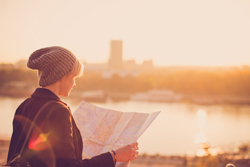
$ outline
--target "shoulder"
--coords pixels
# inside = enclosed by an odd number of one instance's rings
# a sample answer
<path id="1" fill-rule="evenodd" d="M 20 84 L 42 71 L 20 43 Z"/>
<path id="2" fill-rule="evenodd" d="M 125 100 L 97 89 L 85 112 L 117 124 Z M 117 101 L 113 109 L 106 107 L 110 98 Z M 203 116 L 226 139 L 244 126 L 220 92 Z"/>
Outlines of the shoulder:
<path id="1" fill-rule="evenodd" d="M 15 114 L 22 114 L 23 113 L 23 109 L 28 107 L 29 104 L 31 100 L 31 98 L 28 98 L 26 99 L 22 102 L 21 103 L 17 108 Z"/>
<path id="2" fill-rule="evenodd" d="M 24 100 L 19 106 L 19 109 L 21 107 L 28 106 L 29 102 L 30 104 L 31 98 L 28 98 Z"/>
<path id="3" fill-rule="evenodd" d="M 55 116 L 59 118 L 65 117 L 69 118 L 67 117 L 71 117 L 71 112 L 66 103 L 64 103 L 60 101 L 51 101 L 49 105 L 48 106 L 48 110 L 47 108 L 48 112 L 49 110 L 50 116 L 55 117 Z"/>
<path id="4" fill-rule="evenodd" d="M 69 109 L 66 103 L 65 103 L 61 101 L 51 100 L 53 101 L 49 101 L 47 102 L 51 104 L 47 105 L 51 108 L 59 109 L 64 110 L 68 110 L 69 112 Z"/>
<path id="5" fill-rule="evenodd" d="M 49 126 L 55 128 L 53 129 L 57 129 L 57 131 L 61 131 L 62 129 L 66 131 L 66 129 L 71 127 L 72 125 L 72 121 L 73 117 L 71 113 L 71 112 L 66 104 L 62 102 L 57 101 L 53 101 L 48 107 L 47 112 L 47 120 L 49 124 Z"/>

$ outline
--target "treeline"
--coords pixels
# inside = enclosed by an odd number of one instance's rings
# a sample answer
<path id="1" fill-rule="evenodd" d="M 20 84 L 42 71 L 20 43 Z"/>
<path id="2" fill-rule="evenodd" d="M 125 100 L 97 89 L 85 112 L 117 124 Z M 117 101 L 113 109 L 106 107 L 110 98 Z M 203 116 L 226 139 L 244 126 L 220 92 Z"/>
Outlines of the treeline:
<path id="1" fill-rule="evenodd" d="M 84 72 L 84 75 L 76 80 L 77 87 L 73 89 L 74 91 L 95 90 L 103 90 L 107 92 L 133 93 L 146 91 L 152 89 L 165 89 L 174 91 L 176 93 L 183 94 L 196 95 L 241 96 L 250 96 L 250 67 L 246 66 L 247 67 L 206 69 L 188 68 L 174 68 L 176 69 L 166 68 L 156 69 L 149 72 L 144 72 L 136 77 L 128 76 L 122 77 L 117 74 L 114 75 L 110 78 L 103 78 L 101 72 Z M 4 87 L 12 82 L 24 82 L 31 86 L 37 86 L 38 84 L 37 73 L 32 70 L 0 70 L 0 86 Z"/>
<path id="2" fill-rule="evenodd" d="M 219 68 L 215 70 L 197 69 L 189 68 L 172 70 L 167 68 L 165 69 L 160 69 L 149 72 L 142 73 L 137 77 L 128 76 L 126 77 L 121 77 L 118 75 L 113 75 L 111 78 L 105 79 L 102 78 L 100 73 L 86 73 L 80 78 L 76 81 L 77 85 L 76 90 L 86 90 L 101 89 L 107 91 L 112 91 L 132 93 L 137 92 L 146 91 L 152 89 L 165 89 L 175 91 L 173 92 L 181 94 L 200 95 L 225 95 L 250 96 L 250 67 L 245 67 L 243 68 Z"/>
<path id="3" fill-rule="evenodd" d="M 26 82 L 26 84 L 31 86 L 32 85 L 37 85 L 38 81 L 37 74 L 38 73 L 32 70 L 16 69 L 5 70 L 7 69 L 3 69 L 1 70 L 0 71 L 0 86 L 3 87 L 3 86 L 6 87 L 6 86 L 8 87 L 10 83 L 17 82 Z"/>

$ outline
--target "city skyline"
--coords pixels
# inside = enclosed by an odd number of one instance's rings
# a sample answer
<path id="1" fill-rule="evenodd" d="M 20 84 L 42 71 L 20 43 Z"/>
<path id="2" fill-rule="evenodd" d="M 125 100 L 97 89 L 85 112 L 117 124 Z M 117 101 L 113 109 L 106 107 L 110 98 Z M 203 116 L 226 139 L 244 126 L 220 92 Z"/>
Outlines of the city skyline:
<path id="1" fill-rule="evenodd" d="M 139 64 L 146 60 L 152 60 L 156 66 L 235 66 L 250 65 L 250 1 L 246 0 L 235 0 L 229 1 L 221 0 L 201 1 L 193 0 L 167 1 L 161 0 L 155 1 L 131 0 L 123 1 L 106 0 L 84 1 L 51 1 L 49 4 L 45 1 L 39 0 L 35 2 L 30 0 L 16 1 L 8 1 L 2 0 L 0 3 L 0 63 L 14 63 L 22 59 L 27 59 L 32 52 L 40 48 L 50 46 L 57 45 L 65 47 L 72 51 L 80 60 L 92 63 L 103 63 L 108 62 L 110 51 L 109 45 L 111 40 L 119 40 L 123 41 L 123 60 L 134 60 Z"/>

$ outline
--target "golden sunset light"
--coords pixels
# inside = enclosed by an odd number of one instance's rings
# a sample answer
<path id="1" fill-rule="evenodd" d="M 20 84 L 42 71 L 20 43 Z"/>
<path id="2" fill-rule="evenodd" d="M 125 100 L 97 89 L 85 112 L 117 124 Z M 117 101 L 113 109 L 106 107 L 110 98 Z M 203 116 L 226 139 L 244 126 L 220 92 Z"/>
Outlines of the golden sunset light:
<path id="1" fill-rule="evenodd" d="M 154 1 L 146 0 L 96 0 L 88 1 L 84 0 L 70 1 L 69 0 L 63 1 L 56 0 L 52 1 L 46 1 L 40 0 L 36 1 L 28 0 L 16 1 L 0 0 L 0 62 L 6 63 L 10 63 L 16 62 L 20 59 L 27 59 L 31 52 L 37 48 L 56 45 L 62 46 L 68 48 L 74 52 L 81 60 L 93 63 L 100 62 L 107 62 L 109 54 L 109 41 L 118 39 L 123 41 L 123 54 L 125 60 L 129 60 L 134 59 L 138 64 L 145 60 L 153 60 L 155 65 L 163 66 L 167 65 L 224 66 L 238 66 L 250 64 L 250 2 L 247 0 L 235 0 L 231 1 L 221 0 L 212 0 L 208 1 L 190 0 L 170 1 L 160 0 Z"/>
<path id="2" fill-rule="evenodd" d="M 19 161 L 30 166 L 70 167 L 87 166 L 162 167 L 250 167 L 250 0 L 15 0 L 0 0 L 0 165 L 13 166 Z"/>

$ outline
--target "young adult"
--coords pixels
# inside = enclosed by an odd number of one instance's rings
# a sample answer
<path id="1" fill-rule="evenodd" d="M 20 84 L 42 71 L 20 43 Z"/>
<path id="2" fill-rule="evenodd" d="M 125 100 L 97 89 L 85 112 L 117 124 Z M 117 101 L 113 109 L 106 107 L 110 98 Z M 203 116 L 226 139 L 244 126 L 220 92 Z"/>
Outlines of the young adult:
<path id="1" fill-rule="evenodd" d="M 8 154 L 7 161 L 11 161 L 20 151 L 24 143 L 25 145 L 24 150 L 22 153 L 20 163 L 25 166 L 27 163 L 33 167 L 110 167 L 114 166 L 116 162 L 129 161 L 135 160 L 137 158 L 138 150 L 138 143 L 136 142 L 118 149 L 107 152 L 89 159 L 82 159 L 83 144 L 81 135 L 72 115 L 69 107 L 60 98 L 60 96 L 65 97 L 69 95 L 72 88 L 76 86 L 75 81 L 76 78 L 82 75 L 83 71 L 83 65 L 75 56 L 72 52 L 65 48 L 57 46 L 48 47 L 37 50 L 30 55 L 27 65 L 29 68 L 38 70 L 39 86 L 32 95 L 23 102 L 20 105 L 17 109 L 13 121 L 13 131 Z M 35 120 L 34 119 L 41 106 L 50 101 L 52 102 L 46 106 Z M 28 130 L 30 126 L 34 127 L 29 135 Z M 28 135 L 28 143 L 24 142 Z"/>

